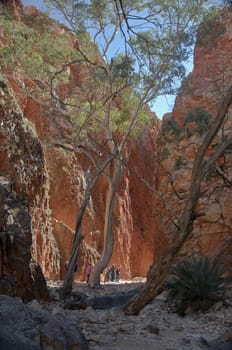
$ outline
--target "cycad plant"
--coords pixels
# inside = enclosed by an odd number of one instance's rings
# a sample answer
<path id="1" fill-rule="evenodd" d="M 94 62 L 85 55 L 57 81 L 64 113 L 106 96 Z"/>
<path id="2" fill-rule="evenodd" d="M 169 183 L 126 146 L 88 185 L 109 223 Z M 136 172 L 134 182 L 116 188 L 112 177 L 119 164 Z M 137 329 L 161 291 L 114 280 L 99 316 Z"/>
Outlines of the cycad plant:
<path id="1" fill-rule="evenodd" d="M 191 260 L 185 259 L 176 264 L 172 271 L 174 276 L 174 278 L 168 281 L 167 285 L 170 290 L 168 302 L 176 302 L 176 311 L 181 315 L 185 314 L 186 309 L 190 307 L 194 311 L 205 311 L 216 302 L 224 299 L 225 289 L 225 284 L 230 280 L 224 276 L 225 274 L 225 270 L 217 261 L 205 256 L 198 256 Z"/>

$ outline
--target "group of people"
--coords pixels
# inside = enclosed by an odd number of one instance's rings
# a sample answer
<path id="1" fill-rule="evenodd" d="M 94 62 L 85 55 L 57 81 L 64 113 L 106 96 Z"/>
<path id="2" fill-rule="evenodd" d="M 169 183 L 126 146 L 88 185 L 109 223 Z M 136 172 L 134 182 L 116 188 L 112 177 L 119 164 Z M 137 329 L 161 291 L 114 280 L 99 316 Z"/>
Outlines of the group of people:
<path id="1" fill-rule="evenodd" d="M 104 282 L 119 282 L 120 278 L 120 268 L 116 265 L 115 264 L 109 267 L 108 267 L 104 275 Z M 86 283 L 90 282 L 89 281 L 89 277 L 92 270 L 93 266 L 90 262 L 87 266 L 86 271 Z"/>
<path id="2" fill-rule="evenodd" d="M 115 265 L 110 266 L 107 270 L 105 274 L 105 278 L 104 281 L 107 282 L 119 282 L 120 278 L 120 269 L 117 265 L 113 264 Z"/>
<path id="3" fill-rule="evenodd" d="M 114 264 L 107 268 L 107 269 L 104 275 L 104 282 L 119 282 L 120 278 L 120 268 L 116 265 Z M 85 272 L 85 280 L 87 284 L 89 282 L 89 278 L 93 267 L 92 263 L 88 263 Z M 68 262 L 67 260 L 64 266 L 64 270 L 65 274 L 66 274 L 68 266 Z M 77 264 L 75 264 L 74 272 L 78 271 L 77 270 Z"/>

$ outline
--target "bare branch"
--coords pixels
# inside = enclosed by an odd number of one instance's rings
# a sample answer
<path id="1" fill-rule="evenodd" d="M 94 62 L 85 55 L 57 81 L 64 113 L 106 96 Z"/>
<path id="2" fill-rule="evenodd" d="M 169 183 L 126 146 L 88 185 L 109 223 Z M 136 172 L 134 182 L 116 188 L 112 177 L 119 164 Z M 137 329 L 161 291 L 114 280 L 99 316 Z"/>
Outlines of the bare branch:
<path id="1" fill-rule="evenodd" d="M 230 139 L 224 141 L 223 143 L 218 145 L 214 152 L 208 159 L 202 167 L 202 168 L 198 174 L 199 178 L 200 182 L 201 181 L 214 163 L 224 152 L 232 143 L 232 138 L 228 138 Z M 232 93 L 231 95 L 231 100 L 232 98 Z"/>
<path id="2" fill-rule="evenodd" d="M 205 137 L 196 157 L 194 162 L 189 195 L 182 212 L 178 220 L 178 229 L 174 234 L 171 242 L 163 256 L 151 266 L 147 276 L 147 281 L 144 287 L 138 296 L 134 297 L 125 307 L 124 310 L 126 314 L 138 314 L 143 307 L 154 298 L 165 281 L 168 273 L 180 249 L 193 230 L 193 224 L 198 215 L 195 212 L 196 205 L 201 193 L 200 191 L 201 183 L 205 175 L 214 162 L 222 155 L 225 150 L 231 143 L 232 139 L 225 140 L 223 144 L 218 146 L 213 154 L 212 154 L 205 163 L 204 157 L 209 146 L 214 138 L 217 134 L 226 117 L 227 112 L 232 102 L 232 85 L 228 91 L 220 106 L 215 120 Z"/>
<path id="3" fill-rule="evenodd" d="M 227 186 L 228 186 L 232 187 L 232 180 L 220 167 L 216 166 L 215 167 L 215 168 L 219 175 L 222 176 L 222 177 L 224 180 Z"/>
<path id="4" fill-rule="evenodd" d="M 204 141 L 201 146 L 198 152 L 196 160 L 195 160 L 193 169 L 192 174 L 191 183 L 194 183 L 196 179 L 201 168 L 202 164 L 204 160 L 204 156 L 208 148 L 215 136 L 218 132 L 224 120 L 232 99 L 232 85 L 228 90 L 226 95 L 221 104 L 218 110 L 216 117 L 204 139 Z"/>

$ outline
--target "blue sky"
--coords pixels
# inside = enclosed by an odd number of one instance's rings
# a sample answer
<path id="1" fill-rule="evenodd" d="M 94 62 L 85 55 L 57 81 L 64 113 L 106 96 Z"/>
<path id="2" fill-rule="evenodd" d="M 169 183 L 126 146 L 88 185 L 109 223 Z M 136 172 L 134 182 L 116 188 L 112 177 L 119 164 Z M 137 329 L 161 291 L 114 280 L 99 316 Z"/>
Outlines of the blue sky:
<path id="1" fill-rule="evenodd" d="M 171 112 L 174 104 L 175 98 L 175 96 L 165 95 L 166 96 L 161 96 L 157 98 L 155 102 L 152 105 L 152 109 L 157 115 L 162 120 L 162 116 L 166 113 Z M 41 11 L 45 11 L 47 10 L 43 0 L 22 0 L 22 3 L 26 6 L 35 6 L 41 10 Z M 186 67 L 187 73 L 191 71 L 192 69 L 192 63 L 190 62 Z M 51 11 L 49 14 L 51 17 L 58 18 Z"/>
<path id="2" fill-rule="evenodd" d="M 42 10 L 46 10 L 46 7 L 44 5 L 42 0 L 22 0 L 22 3 L 26 6 L 30 6 L 32 5 L 37 7 L 41 9 Z"/>

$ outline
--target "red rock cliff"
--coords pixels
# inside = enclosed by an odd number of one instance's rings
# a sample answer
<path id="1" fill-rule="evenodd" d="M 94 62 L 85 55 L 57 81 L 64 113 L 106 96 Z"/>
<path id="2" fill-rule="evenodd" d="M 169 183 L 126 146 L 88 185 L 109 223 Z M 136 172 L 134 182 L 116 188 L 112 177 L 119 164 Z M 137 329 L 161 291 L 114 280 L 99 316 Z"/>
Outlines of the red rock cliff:
<path id="1" fill-rule="evenodd" d="M 30 78 L 20 68 L 13 71 L 9 70 L 4 74 L 12 96 L 16 102 L 25 122 L 31 127 L 40 146 L 40 151 L 36 165 L 28 160 L 26 164 L 20 156 L 9 166 L 8 159 L 13 158 L 12 149 L 7 148 L 2 156 L 1 171 L 10 175 L 17 185 L 18 192 L 24 190 L 23 195 L 29 199 L 33 233 L 32 253 L 34 258 L 41 266 L 45 275 L 49 278 L 63 278 L 63 267 L 70 254 L 78 209 L 82 200 L 85 183 L 85 171 L 89 165 L 86 159 L 79 153 L 74 151 L 73 126 L 69 119 L 65 117 L 52 104 L 42 103 L 27 92 L 37 89 L 39 81 Z M 129 164 L 134 170 L 134 175 L 125 170 L 120 188 L 117 195 L 117 202 L 115 212 L 115 249 L 111 262 L 120 265 L 123 278 L 145 275 L 154 258 L 154 243 L 155 223 L 153 209 L 154 200 L 152 194 L 138 179 L 138 175 L 143 176 L 153 183 L 153 169 L 155 165 L 154 151 L 156 147 L 155 142 L 159 124 L 154 114 L 155 127 L 147 130 L 136 140 L 129 141 L 125 151 L 128 155 Z M 100 178 L 97 188 L 94 192 L 84 219 L 83 232 L 84 238 L 81 254 L 78 261 L 79 269 L 77 277 L 83 278 L 86 265 L 90 257 L 96 259 L 102 250 L 102 243 L 104 216 L 106 185 L 105 180 Z M 76 65 L 69 73 L 69 83 L 59 88 L 65 97 L 74 89 L 79 92 L 83 76 L 89 73 L 84 72 Z M 27 23 L 33 15 L 35 21 L 40 19 L 40 14 L 33 8 L 24 8 L 22 12 L 20 7 L 20 21 Z M 19 136 L 14 142 L 16 149 L 19 142 L 24 147 L 28 149 L 33 147 L 30 142 Z M 63 27 L 53 23 L 57 36 L 64 31 Z M 2 36 L 2 46 L 6 43 Z M 25 154 L 24 150 L 20 150 L 20 154 Z M 10 134 L 6 142 L 10 142 Z M 76 45 L 75 39 L 72 45 Z"/>
<path id="2" fill-rule="evenodd" d="M 178 216 L 188 192 L 193 161 L 210 123 L 214 120 L 219 102 L 231 84 L 232 73 L 231 69 L 232 59 L 232 9 L 225 9 L 219 15 L 200 26 L 194 54 L 194 69 L 183 82 L 180 92 L 176 99 L 173 112 L 164 118 L 160 138 L 160 156 L 161 166 L 159 172 L 159 190 L 165 194 L 165 199 L 172 208 L 173 212 L 162 206 L 159 210 L 161 220 L 156 221 L 159 229 L 157 233 L 157 240 L 160 244 L 161 248 L 165 246 L 170 237 L 174 210 Z M 195 221 L 193 234 L 182 250 L 181 255 L 206 254 L 223 257 L 224 262 L 231 261 L 232 194 L 231 185 L 225 184 L 220 174 L 220 168 L 231 178 L 232 170 L 232 151 L 228 149 L 223 157 L 218 160 L 207 176 L 201 188 L 206 191 L 199 201 L 197 212 L 205 214 Z M 214 145 L 221 142 L 222 133 L 231 135 L 232 119 L 232 108 L 229 109 L 227 120 L 222 130 L 214 140 Z M 160 241 L 159 239 L 165 231 L 165 236 Z M 212 150 L 208 149 L 209 155 Z"/>
<path id="3" fill-rule="evenodd" d="M 189 186 L 192 162 L 201 141 L 207 121 L 212 120 L 216 110 L 218 93 L 223 93 L 231 80 L 231 62 L 232 14 L 227 10 L 216 18 L 217 30 L 211 36 L 204 27 L 208 35 L 199 36 L 194 57 L 194 70 L 183 83 L 181 92 L 177 98 L 173 113 L 164 120 L 161 133 L 159 123 L 154 115 L 154 126 L 144 131 L 137 140 L 130 140 L 125 151 L 132 171 L 124 170 L 123 180 L 117 195 L 117 203 L 115 211 L 115 249 L 111 262 L 120 265 L 122 270 L 122 277 L 128 278 L 145 275 L 154 258 L 161 254 L 170 238 L 172 222 L 172 208 L 179 214 L 182 204 L 182 197 L 186 196 Z M 63 266 L 70 253 L 77 212 L 82 199 L 85 182 L 85 172 L 89 164 L 85 158 L 74 150 L 73 126 L 70 120 L 62 115 L 53 104 L 34 98 L 27 92 L 41 87 L 42 82 L 31 78 L 22 71 L 17 69 L 4 72 L 6 82 L 19 112 L 34 133 L 36 143 L 24 137 L 15 123 L 13 127 L 1 134 L 1 145 L 5 145 L 1 153 L 1 172 L 10 176 L 15 182 L 18 193 L 29 199 L 33 235 L 32 254 L 40 264 L 46 276 L 50 278 L 63 278 Z M 199 206 L 207 214 L 196 221 L 192 237 L 182 250 L 182 255 L 191 255 L 195 253 L 210 253 L 218 256 L 231 236 L 232 218 L 231 188 L 225 187 L 220 191 L 221 179 L 212 172 L 207 180 L 205 186 L 211 186 L 207 196 L 202 197 Z M 93 194 L 84 221 L 83 229 L 84 239 L 79 260 L 79 271 L 77 277 L 83 278 L 86 265 L 90 256 L 96 258 L 102 250 L 103 227 L 106 187 L 106 182 L 100 178 L 97 188 Z M 76 66 L 69 72 L 69 82 L 61 87 L 62 92 L 65 97 L 74 89 L 78 92 L 84 76 L 89 73 Z M 143 177 L 164 194 L 163 198 L 169 205 L 169 209 L 141 182 L 138 175 Z M 33 13 L 36 21 L 41 16 L 33 9 L 24 9 L 20 21 L 27 21 Z M 231 153 L 227 153 L 225 161 L 225 169 L 231 172 Z M 186 121 L 186 115 L 192 111 L 203 116 L 197 120 L 194 115 Z M 57 37 L 65 30 L 53 22 Z M 0 45 L 6 44 L 0 31 Z M 11 107 L 8 102 L 7 109 L 14 111 L 16 107 Z M 79 44 L 73 40 L 73 45 Z M 202 124 L 199 120 L 206 122 Z"/>

